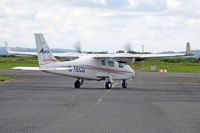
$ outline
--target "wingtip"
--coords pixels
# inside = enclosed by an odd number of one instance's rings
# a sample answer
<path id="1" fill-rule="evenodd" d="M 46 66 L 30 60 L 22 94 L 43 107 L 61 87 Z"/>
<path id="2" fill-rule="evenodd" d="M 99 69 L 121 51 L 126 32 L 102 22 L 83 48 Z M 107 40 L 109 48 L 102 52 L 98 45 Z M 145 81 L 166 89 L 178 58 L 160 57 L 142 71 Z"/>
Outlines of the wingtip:
<path id="1" fill-rule="evenodd" d="M 7 54 L 13 54 L 13 52 L 8 45 L 7 41 L 4 41 L 5 47 Z"/>
<path id="2" fill-rule="evenodd" d="M 190 42 L 187 42 L 186 45 L 186 53 L 184 54 L 188 55 L 192 55 L 191 49 Z"/>

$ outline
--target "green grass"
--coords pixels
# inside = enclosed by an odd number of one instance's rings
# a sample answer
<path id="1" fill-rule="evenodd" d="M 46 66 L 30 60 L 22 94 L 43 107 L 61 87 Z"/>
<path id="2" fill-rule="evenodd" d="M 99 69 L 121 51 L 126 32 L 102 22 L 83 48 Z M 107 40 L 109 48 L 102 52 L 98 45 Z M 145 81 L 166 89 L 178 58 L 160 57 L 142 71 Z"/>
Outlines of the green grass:
<path id="1" fill-rule="evenodd" d="M 149 72 L 151 72 L 151 66 L 155 65 L 157 66 L 157 70 L 155 71 L 159 71 L 161 69 L 167 69 L 168 72 L 200 72 L 200 64 L 198 60 L 199 59 L 189 58 L 154 58 L 150 59 L 145 59 L 144 61 L 138 62 L 132 65 L 133 69 Z M 8 56 L 10 57 L 3 56 L 5 57 L 0 57 L 0 69 L 8 69 L 19 66 L 38 66 L 37 56 L 22 57 Z M 60 58 L 57 60 L 64 61 L 64 58 Z"/>
<path id="2" fill-rule="evenodd" d="M 11 76 L 0 76 L 0 82 L 1 82 L 13 79 L 13 77 Z"/>
<path id="3" fill-rule="evenodd" d="M 0 69 L 8 69 L 19 66 L 32 67 L 37 67 L 38 65 L 38 63 L 37 56 L 16 56 L 12 55 L 7 57 L 6 55 L 2 55 L 4 56 L 0 56 Z M 64 61 L 65 59 L 61 57 L 60 58 L 56 58 L 60 61 Z"/>
<path id="4" fill-rule="evenodd" d="M 7 69 L 19 66 L 38 66 L 37 57 L 0 57 L 0 69 Z"/>
<path id="5" fill-rule="evenodd" d="M 168 72 L 200 72 L 200 63 L 198 63 L 198 60 L 193 58 L 167 58 L 161 59 L 161 58 L 159 59 L 148 59 L 140 62 L 136 62 L 136 63 L 132 65 L 133 69 L 149 72 L 153 72 L 151 70 L 151 66 L 157 66 L 157 70 L 155 71 L 159 71 L 161 69 L 167 69 Z"/>

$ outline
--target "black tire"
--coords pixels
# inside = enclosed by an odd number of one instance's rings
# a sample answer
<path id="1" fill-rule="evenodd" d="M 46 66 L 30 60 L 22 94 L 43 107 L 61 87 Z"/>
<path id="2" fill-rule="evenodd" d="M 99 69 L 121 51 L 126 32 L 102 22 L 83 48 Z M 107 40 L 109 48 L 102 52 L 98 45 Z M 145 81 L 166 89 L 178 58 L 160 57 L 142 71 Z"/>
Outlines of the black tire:
<path id="1" fill-rule="evenodd" d="M 74 83 L 74 87 L 76 88 L 80 88 L 81 84 L 79 80 L 76 80 Z"/>
<path id="2" fill-rule="evenodd" d="M 105 84 L 106 89 L 111 89 L 112 87 L 112 83 L 109 81 L 108 80 Z"/>
<path id="3" fill-rule="evenodd" d="M 123 81 L 122 83 L 122 87 L 124 88 L 128 88 L 126 87 L 128 86 L 126 81 Z"/>

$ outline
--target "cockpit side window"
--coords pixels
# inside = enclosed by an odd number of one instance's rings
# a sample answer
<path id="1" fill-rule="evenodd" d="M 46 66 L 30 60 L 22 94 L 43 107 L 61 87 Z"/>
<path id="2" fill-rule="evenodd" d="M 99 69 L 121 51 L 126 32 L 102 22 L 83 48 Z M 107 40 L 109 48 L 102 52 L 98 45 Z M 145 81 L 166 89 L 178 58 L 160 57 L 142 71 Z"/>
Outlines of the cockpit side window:
<path id="1" fill-rule="evenodd" d="M 105 60 L 101 60 L 102 65 L 105 66 L 106 66 L 106 61 Z"/>
<path id="2" fill-rule="evenodd" d="M 113 60 L 108 60 L 107 63 L 108 61 L 108 66 L 115 66 L 115 64 Z"/>

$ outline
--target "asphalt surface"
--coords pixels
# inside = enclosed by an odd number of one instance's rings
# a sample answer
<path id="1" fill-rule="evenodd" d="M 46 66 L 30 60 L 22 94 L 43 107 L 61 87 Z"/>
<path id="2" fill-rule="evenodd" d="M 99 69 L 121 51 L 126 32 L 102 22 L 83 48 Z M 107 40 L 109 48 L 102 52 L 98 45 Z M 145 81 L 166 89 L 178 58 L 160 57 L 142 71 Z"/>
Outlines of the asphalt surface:
<path id="1" fill-rule="evenodd" d="M 5 70 L 0 72 L 1 75 L 13 75 L 16 80 L 9 82 L 0 82 L 0 133 L 132 133 L 200 133 L 200 73 L 196 74 L 188 73 L 147 73 L 137 72 L 137 77 L 132 81 L 128 82 L 129 88 L 123 89 L 121 87 L 121 83 L 115 84 L 113 89 L 107 91 L 104 87 L 104 82 L 96 82 L 90 81 L 86 82 L 78 89 L 73 88 L 73 83 L 75 79 L 38 72 L 26 71 L 17 71 Z"/>

